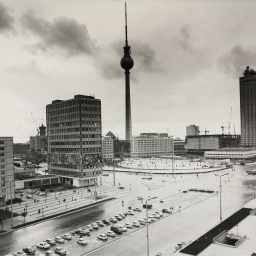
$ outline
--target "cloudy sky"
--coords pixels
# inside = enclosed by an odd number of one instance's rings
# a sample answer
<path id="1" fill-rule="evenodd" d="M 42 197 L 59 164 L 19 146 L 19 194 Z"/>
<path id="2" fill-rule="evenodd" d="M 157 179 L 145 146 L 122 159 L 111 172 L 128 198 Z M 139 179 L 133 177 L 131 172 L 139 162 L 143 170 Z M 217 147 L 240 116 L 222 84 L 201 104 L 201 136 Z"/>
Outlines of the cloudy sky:
<path id="1" fill-rule="evenodd" d="M 132 133 L 137 136 L 141 132 L 168 132 L 176 137 L 184 138 L 187 125 L 194 124 L 200 126 L 201 134 L 207 129 L 210 134 L 221 133 L 221 125 L 228 126 L 232 107 L 231 132 L 240 133 L 239 86 L 239 79 L 246 65 L 256 69 L 256 35 L 255 31 L 256 21 L 256 1 L 209 1 L 127 0 L 128 8 L 128 35 L 135 64 L 131 72 Z M 123 139 L 125 134 L 124 73 L 119 63 L 123 55 L 124 37 L 124 1 L 118 0 L 21 0 L 0 0 L 0 78 L 0 97 L 1 121 L 0 136 L 14 136 L 14 142 L 27 142 L 30 136 L 36 134 L 36 126 L 46 122 L 46 105 L 57 99 L 67 100 L 78 94 L 91 94 L 102 101 L 103 136 L 109 131 Z M 33 113 L 36 125 L 31 114 Z"/>

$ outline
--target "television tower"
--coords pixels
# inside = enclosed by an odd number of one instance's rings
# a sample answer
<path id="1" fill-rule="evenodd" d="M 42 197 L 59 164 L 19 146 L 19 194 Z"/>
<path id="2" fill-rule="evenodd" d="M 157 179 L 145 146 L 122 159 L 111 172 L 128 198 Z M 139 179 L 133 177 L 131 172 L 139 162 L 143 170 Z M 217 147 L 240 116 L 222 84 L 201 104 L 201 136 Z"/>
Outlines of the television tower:
<path id="1" fill-rule="evenodd" d="M 125 71 L 125 106 L 126 134 L 126 140 L 131 141 L 132 137 L 132 133 L 131 114 L 131 109 L 130 90 L 130 72 L 129 70 L 133 68 L 134 62 L 130 55 L 131 53 L 131 48 L 128 44 L 127 27 L 127 15 L 126 2 L 125 4 L 125 46 L 123 47 L 124 51 L 124 55 L 120 62 L 121 66 Z"/>

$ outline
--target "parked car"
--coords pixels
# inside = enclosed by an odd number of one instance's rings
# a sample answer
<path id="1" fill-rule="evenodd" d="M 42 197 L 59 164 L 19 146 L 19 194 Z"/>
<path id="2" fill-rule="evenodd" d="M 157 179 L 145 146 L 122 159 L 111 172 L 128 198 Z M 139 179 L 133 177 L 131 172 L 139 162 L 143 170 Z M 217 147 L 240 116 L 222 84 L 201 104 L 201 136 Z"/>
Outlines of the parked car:
<path id="1" fill-rule="evenodd" d="M 141 225 L 145 225 L 146 224 L 144 220 L 139 219 L 138 221 Z"/>
<path id="2" fill-rule="evenodd" d="M 112 231 L 107 231 L 106 234 L 107 236 L 112 237 L 116 237 L 116 234 Z"/>
<path id="3" fill-rule="evenodd" d="M 143 208 L 144 208 L 147 209 L 145 208 L 152 209 L 152 204 L 143 204 Z"/>
<path id="4" fill-rule="evenodd" d="M 26 198 L 28 199 L 32 199 L 32 195 L 27 195 Z"/>
<path id="5" fill-rule="evenodd" d="M 134 212 L 130 210 L 126 213 L 129 215 L 134 215 Z"/>
<path id="6" fill-rule="evenodd" d="M 43 241 L 51 245 L 52 246 L 56 244 L 56 243 L 53 239 L 49 238 Z"/>
<path id="7" fill-rule="evenodd" d="M 167 209 L 169 208 L 165 208 L 161 211 L 164 213 L 171 213 L 171 210 Z"/>
<path id="8" fill-rule="evenodd" d="M 12 255 L 16 256 L 27 256 L 27 252 L 26 254 L 23 250 L 20 250 L 18 251 Z"/>
<path id="9" fill-rule="evenodd" d="M 150 223 L 152 222 L 150 217 L 149 219 L 148 217 L 148 220 L 145 216 L 143 219 L 146 224 L 147 222 Z"/>
<path id="10" fill-rule="evenodd" d="M 95 223 L 99 226 L 104 227 L 104 225 L 102 221 L 98 221 Z"/>
<path id="11" fill-rule="evenodd" d="M 61 235 L 61 239 L 62 238 L 66 240 L 71 240 L 72 238 L 72 237 L 69 233 L 65 233 L 67 234 Z"/>
<path id="12" fill-rule="evenodd" d="M 121 213 L 121 214 L 118 215 L 121 216 L 123 219 L 127 216 L 126 215 Z"/>
<path id="13" fill-rule="evenodd" d="M 23 251 L 29 255 L 35 255 L 36 249 L 32 247 L 25 247 L 27 248 L 23 248 Z"/>
<path id="14" fill-rule="evenodd" d="M 117 223 L 117 219 L 114 217 L 112 217 L 108 220 L 110 220 L 110 222 Z"/>
<path id="15" fill-rule="evenodd" d="M 95 223 L 92 223 L 92 225 L 93 229 L 98 230 L 99 226 Z"/>
<path id="16" fill-rule="evenodd" d="M 155 218 L 160 219 L 160 215 L 155 213 L 152 214 L 153 218 Z"/>
<path id="17" fill-rule="evenodd" d="M 123 218 L 119 215 L 115 215 L 117 216 L 113 216 L 118 220 L 122 220 Z"/>
<path id="18" fill-rule="evenodd" d="M 59 236 L 55 237 L 54 239 L 56 242 L 57 243 L 61 244 L 65 242 L 64 239 Z"/>
<path id="19" fill-rule="evenodd" d="M 120 227 L 116 225 L 112 225 L 114 226 L 111 226 L 110 230 L 117 234 L 122 234 L 123 232 L 120 228 Z"/>
<path id="20" fill-rule="evenodd" d="M 127 230 L 128 229 L 124 226 L 119 226 L 119 227 L 122 232 L 126 232 Z"/>
<path id="21" fill-rule="evenodd" d="M 54 251 L 50 250 L 47 250 L 49 251 L 46 251 L 45 255 L 48 256 L 54 255 Z"/>
<path id="22" fill-rule="evenodd" d="M 135 211 L 141 212 L 142 210 L 143 209 L 137 207 L 132 210 Z"/>
<path id="23" fill-rule="evenodd" d="M 99 239 L 103 241 L 106 241 L 108 238 L 106 234 L 100 234 L 96 237 Z"/>
<path id="24" fill-rule="evenodd" d="M 123 225 L 127 228 L 131 229 L 132 228 L 132 224 L 128 223 L 126 223 Z"/>
<path id="25" fill-rule="evenodd" d="M 140 223 L 136 221 L 133 221 L 132 223 L 133 227 L 140 227 Z"/>
<path id="26" fill-rule="evenodd" d="M 78 244 L 83 245 L 87 245 L 87 241 L 83 238 L 79 238 L 77 242 Z"/>
<path id="27" fill-rule="evenodd" d="M 110 225 L 110 221 L 108 220 L 104 220 L 106 219 L 102 220 L 102 223 L 108 225 Z"/>
<path id="28" fill-rule="evenodd" d="M 94 231 L 94 229 L 92 225 L 90 224 L 85 227 L 90 231 Z"/>
<path id="29" fill-rule="evenodd" d="M 63 256 L 61 255 L 66 255 L 67 251 L 63 248 L 59 246 L 55 248 L 54 251 L 55 253 L 60 255 Z"/>
<path id="30" fill-rule="evenodd" d="M 158 211 L 154 212 L 159 215 L 161 217 L 163 217 L 163 213 Z"/>
<path id="31" fill-rule="evenodd" d="M 50 248 L 50 244 L 49 244 L 46 242 L 42 242 L 38 244 L 37 243 L 37 247 L 41 249 L 49 249 Z"/>

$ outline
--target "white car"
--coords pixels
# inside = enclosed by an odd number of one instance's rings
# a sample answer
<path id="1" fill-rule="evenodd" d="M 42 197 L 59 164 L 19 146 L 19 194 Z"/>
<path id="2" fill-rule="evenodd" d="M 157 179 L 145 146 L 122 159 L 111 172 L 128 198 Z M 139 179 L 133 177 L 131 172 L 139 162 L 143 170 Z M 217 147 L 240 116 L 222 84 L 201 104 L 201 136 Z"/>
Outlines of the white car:
<path id="1" fill-rule="evenodd" d="M 57 247 L 54 249 L 55 253 L 59 254 L 60 255 L 66 255 L 67 251 L 63 248 L 58 246 L 59 247 Z"/>
<path id="2" fill-rule="evenodd" d="M 85 227 L 90 231 L 94 231 L 94 229 L 92 225 L 90 224 Z"/>
<path id="3" fill-rule="evenodd" d="M 140 223 L 136 221 L 133 221 L 132 224 L 132 226 L 136 227 L 140 227 Z"/>
<path id="4" fill-rule="evenodd" d="M 125 223 L 124 227 L 125 226 L 127 228 L 131 229 L 132 228 L 132 224 L 128 223 Z"/>
<path id="5" fill-rule="evenodd" d="M 150 223 L 151 223 L 151 218 L 148 218 L 148 220 L 145 216 L 143 219 L 143 220 L 146 224 L 147 222 Z"/>
<path id="6" fill-rule="evenodd" d="M 153 218 L 155 218 L 160 219 L 160 215 L 159 215 L 155 213 L 152 214 Z"/>
<path id="7" fill-rule="evenodd" d="M 116 234 L 112 231 L 107 231 L 105 234 L 110 237 L 116 237 Z"/>
<path id="8" fill-rule="evenodd" d="M 156 211 L 155 213 L 159 215 L 161 217 L 163 217 L 163 213 L 161 212 Z"/>
<path id="9" fill-rule="evenodd" d="M 149 215 L 151 216 L 148 216 L 148 220 L 149 218 L 152 223 L 153 221 L 154 223 L 155 219 L 153 215 Z"/>
<path id="10" fill-rule="evenodd" d="M 49 249 L 50 248 L 50 244 L 49 244 L 46 242 L 42 242 L 38 244 L 37 243 L 37 247 L 41 249 Z"/>
<path id="11" fill-rule="evenodd" d="M 96 237 L 99 239 L 103 241 L 106 241 L 108 238 L 106 234 L 100 234 Z"/>
<path id="12" fill-rule="evenodd" d="M 127 212 L 127 215 L 134 215 L 134 212 L 130 210 Z"/>
<path id="13" fill-rule="evenodd" d="M 16 256 L 27 256 L 27 255 L 24 251 L 20 250 L 18 251 L 12 255 Z"/>
<path id="14" fill-rule="evenodd" d="M 127 232 L 127 228 L 124 226 L 119 226 L 120 230 L 123 232 Z"/>
<path id="15" fill-rule="evenodd" d="M 98 229 L 99 227 L 96 223 L 92 223 L 92 225 L 93 229 L 99 230 Z"/>
<path id="16" fill-rule="evenodd" d="M 65 242 L 64 239 L 59 236 L 58 236 L 53 239 L 57 242 L 55 243 L 60 243 L 61 244 Z"/>
<path id="17" fill-rule="evenodd" d="M 56 244 L 56 242 L 52 239 L 49 238 L 44 241 L 45 242 L 51 245 L 51 246 Z"/>
<path id="18" fill-rule="evenodd" d="M 97 221 L 96 224 L 101 227 L 104 227 L 104 225 L 102 221 Z"/>
<path id="19" fill-rule="evenodd" d="M 117 219 L 115 217 L 111 217 L 109 220 L 110 222 L 117 223 Z"/>
<path id="20" fill-rule="evenodd" d="M 46 251 L 45 255 L 48 256 L 54 255 L 54 251 L 50 250 L 47 250 L 49 251 Z"/>
<path id="21" fill-rule="evenodd" d="M 79 240 L 77 242 L 78 244 L 83 245 L 87 245 L 87 241 L 83 238 L 79 238 Z"/>
<path id="22" fill-rule="evenodd" d="M 61 235 L 61 239 L 62 238 L 66 240 L 71 240 L 72 238 L 70 234 L 66 233 L 67 234 Z"/>
<path id="23" fill-rule="evenodd" d="M 139 219 L 138 221 L 141 225 L 145 225 L 146 224 L 144 220 Z"/>

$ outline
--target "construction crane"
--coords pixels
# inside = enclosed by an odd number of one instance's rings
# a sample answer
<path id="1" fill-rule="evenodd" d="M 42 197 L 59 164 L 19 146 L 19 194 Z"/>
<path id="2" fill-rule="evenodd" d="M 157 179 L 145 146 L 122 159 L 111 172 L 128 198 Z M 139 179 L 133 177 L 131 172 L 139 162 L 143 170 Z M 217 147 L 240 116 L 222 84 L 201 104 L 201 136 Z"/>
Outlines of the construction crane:
<path id="1" fill-rule="evenodd" d="M 32 117 L 35 125 L 36 126 L 37 134 L 38 136 L 40 133 L 39 127 L 37 127 L 34 117 L 32 111 L 31 113 Z"/>
<path id="2" fill-rule="evenodd" d="M 234 131 L 234 135 L 236 135 L 235 129 L 235 125 L 233 124 Z"/>
<path id="3" fill-rule="evenodd" d="M 232 114 L 232 108 L 231 106 L 230 116 L 228 124 L 228 134 L 230 134 L 230 127 Z"/>
<path id="4" fill-rule="evenodd" d="M 223 126 L 223 123 L 221 127 L 222 131 L 222 135 L 224 135 L 224 128 L 228 128 L 225 126 Z"/>

